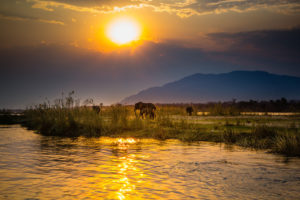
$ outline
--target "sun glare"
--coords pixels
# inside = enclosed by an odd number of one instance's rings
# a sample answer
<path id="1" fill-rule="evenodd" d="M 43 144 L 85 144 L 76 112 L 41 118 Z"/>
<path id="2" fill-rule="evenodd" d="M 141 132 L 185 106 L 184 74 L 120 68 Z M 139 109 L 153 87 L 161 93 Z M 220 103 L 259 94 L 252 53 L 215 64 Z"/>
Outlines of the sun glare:
<path id="1" fill-rule="evenodd" d="M 133 20 L 125 18 L 121 18 L 112 22 L 108 27 L 107 31 L 107 35 L 111 41 L 112 41 L 115 43 L 120 45 L 128 43 L 134 41 L 138 40 L 140 36 L 140 28 L 138 24 Z"/>

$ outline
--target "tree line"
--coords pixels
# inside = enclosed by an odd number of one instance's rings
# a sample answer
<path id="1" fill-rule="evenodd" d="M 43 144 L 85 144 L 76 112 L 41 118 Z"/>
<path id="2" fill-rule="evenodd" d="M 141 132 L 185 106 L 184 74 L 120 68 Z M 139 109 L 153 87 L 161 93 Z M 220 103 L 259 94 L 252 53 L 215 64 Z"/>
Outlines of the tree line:
<path id="1" fill-rule="evenodd" d="M 236 101 L 234 98 L 232 101 L 220 102 L 197 103 L 190 103 L 168 104 L 160 104 L 160 106 L 165 107 L 171 106 L 176 107 L 185 107 L 192 106 L 194 111 L 199 112 L 208 112 L 214 115 L 237 115 L 243 112 L 300 112 L 300 100 L 287 100 L 285 97 L 280 99 L 274 100 L 265 101 L 267 100 L 259 101 L 255 100 L 243 101 Z"/>

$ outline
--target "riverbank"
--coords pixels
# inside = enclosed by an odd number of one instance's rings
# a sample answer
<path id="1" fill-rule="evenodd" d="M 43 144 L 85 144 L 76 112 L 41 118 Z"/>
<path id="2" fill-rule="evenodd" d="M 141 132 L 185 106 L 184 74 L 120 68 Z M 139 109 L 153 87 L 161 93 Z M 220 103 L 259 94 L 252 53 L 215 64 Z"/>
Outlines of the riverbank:
<path id="1" fill-rule="evenodd" d="M 3 125 L 7 125 L 20 124 L 24 123 L 24 115 L 20 114 L 0 114 L 0 124 Z"/>
<path id="2" fill-rule="evenodd" d="M 195 116 L 171 115 L 162 108 L 158 108 L 155 120 L 136 118 L 132 108 L 119 105 L 104 108 L 99 114 L 89 108 L 74 108 L 70 109 L 64 108 L 31 109 L 24 112 L 24 121 L 23 126 L 36 131 L 41 134 L 51 136 L 74 137 L 84 136 L 87 137 L 98 137 L 102 136 L 119 137 L 150 138 L 163 140 L 168 139 L 178 139 L 185 142 L 200 141 L 223 142 L 229 144 L 234 144 L 248 148 L 259 149 L 266 149 L 274 153 L 278 153 L 290 156 L 300 156 L 300 118 L 296 116 L 285 116 L 281 117 L 263 116 L 220 116 L 216 117 L 210 116 Z"/>

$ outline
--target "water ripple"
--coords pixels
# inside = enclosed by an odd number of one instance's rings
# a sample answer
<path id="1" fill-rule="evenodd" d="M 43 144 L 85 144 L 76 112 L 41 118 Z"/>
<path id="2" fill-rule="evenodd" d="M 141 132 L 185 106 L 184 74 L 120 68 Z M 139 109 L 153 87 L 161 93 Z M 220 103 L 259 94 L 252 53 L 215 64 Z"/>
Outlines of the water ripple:
<path id="1" fill-rule="evenodd" d="M 54 137 L 47 137 L 35 134 L 18 126 L 0 127 L 0 199 L 23 199 L 27 200 L 50 199 L 185 199 L 297 199 L 300 195 L 300 158 L 288 158 L 276 155 L 268 154 L 262 151 L 252 151 L 234 146 L 230 147 L 214 143 L 200 142 L 187 144 L 174 140 L 160 141 L 148 139 L 138 140 L 131 138 L 80 138 L 74 139 Z"/>

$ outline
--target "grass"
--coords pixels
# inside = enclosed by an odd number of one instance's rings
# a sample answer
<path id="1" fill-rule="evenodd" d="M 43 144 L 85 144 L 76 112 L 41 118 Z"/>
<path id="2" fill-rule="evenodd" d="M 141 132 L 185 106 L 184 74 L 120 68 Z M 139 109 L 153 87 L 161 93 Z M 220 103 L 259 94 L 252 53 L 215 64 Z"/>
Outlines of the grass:
<path id="1" fill-rule="evenodd" d="M 81 109 L 77 108 L 73 109 L 62 108 L 58 108 L 46 109 L 39 108 L 35 109 L 26 110 L 24 114 L 25 116 L 25 121 L 24 125 L 30 129 L 33 129 L 44 135 L 58 136 L 75 137 L 83 135 L 84 136 L 97 136 L 101 135 L 102 127 L 102 121 L 101 117 L 97 116 L 95 112 L 91 112 L 85 109 Z"/>
<path id="2" fill-rule="evenodd" d="M 300 133 L 299 129 L 300 123 L 299 117 L 295 116 L 276 117 L 266 116 L 216 116 L 188 116 L 181 107 L 171 106 L 158 106 L 155 120 L 145 119 L 141 119 L 136 117 L 132 106 L 127 106 L 117 105 L 102 107 L 99 114 L 94 111 L 91 107 L 79 106 L 74 106 L 70 103 L 75 102 L 69 96 L 65 104 L 62 98 L 57 105 L 43 104 L 27 110 L 24 112 L 23 125 L 28 128 L 35 130 L 43 135 L 69 137 L 76 137 L 80 136 L 91 137 L 98 137 L 102 136 L 119 137 L 152 138 L 161 140 L 170 139 L 178 139 L 185 142 L 202 141 L 223 142 L 229 144 L 234 144 L 248 148 L 259 149 L 268 149 L 272 152 L 292 156 L 300 156 Z"/>

